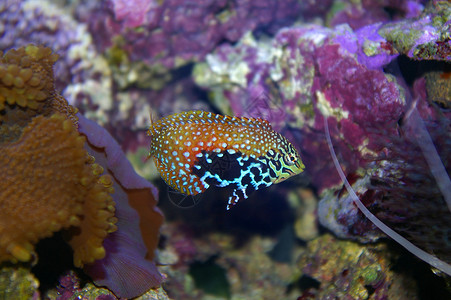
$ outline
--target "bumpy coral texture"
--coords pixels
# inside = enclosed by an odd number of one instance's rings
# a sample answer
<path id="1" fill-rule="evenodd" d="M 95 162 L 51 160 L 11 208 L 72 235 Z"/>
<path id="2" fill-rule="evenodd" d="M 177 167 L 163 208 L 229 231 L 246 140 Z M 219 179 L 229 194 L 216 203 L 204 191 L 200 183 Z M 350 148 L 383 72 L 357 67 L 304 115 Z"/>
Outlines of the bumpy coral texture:
<path id="1" fill-rule="evenodd" d="M 30 47 L 26 47 L 19 50 L 11 50 L 6 53 L 1 60 L 2 64 L 0 68 L 1 85 L 0 90 L 0 110 L 5 109 L 6 104 L 12 105 L 16 104 L 20 107 L 27 107 L 35 110 L 41 107 L 50 96 L 53 91 L 52 73 L 48 71 L 52 66 L 54 62 L 58 59 L 58 55 L 52 54 L 50 49 L 46 48 Z"/>
<path id="2" fill-rule="evenodd" d="M 12 49 L 3 55 L 0 61 L 0 111 L 1 133 L 0 141 L 11 141 L 15 140 L 20 136 L 21 128 L 25 127 L 30 120 L 37 115 L 43 115 L 48 116 L 56 112 L 64 113 L 76 126 L 77 121 L 75 116 L 76 110 L 74 107 L 68 105 L 66 100 L 54 92 L 53 73 L 52 67 L 58 58 L 58 55 L 54 53 L 48 48 L 31 46 L 19 48 L 18 50 Z"/>
<path id="3" fill-rule="evenodd" d="M 109 78 L 109 69 L 105 62 L 95 50 L 92 40 L 85 25 L 77 23 L 69 13 L 69 9 L 63 9 L 51 0 L 32 1 L 16 0 L 1 0 L 0 5 L 0 18 L 2 22 L 0 29 L 0 49 L 9 49 L 22 47 L 31 43 L 48 46 L 62 58 L 55 62 L 54 69 L 56 75 L 54 79 L 56 89 L 72 104 L 76 103 L 77 107 L 84 111 L 87 107 L 97 106 L 97 111 L 92 113 L 91 117 L 95 117 L 99 120 L 111 106 L 109 90 L 111 88 Z"/>
<path id="4" fill-rule="evenodd" d="M 388 23 L 382 26 L 379 32 L 395 50 L 415 60 L 435 60 L 448 62 L 451 58 L 451 38 L 450 34 L 451 24 L 450 20 L 451 12 L 451 3 L 448 1 L 429 1 L 422 13 L 416 18 L 408 18 L 395 22 Z"/>
<path id="5" fill-rule="evenodd" d="M 39 290 L 38 292 L 39 283 L 38 281 L 28 268 L 22 267 L 7 266 L 0 269 L 0 299 L 39 299 Z"/>
<path id="6" fill-rule="evenodd" d="M 74 262 L 77 267 L 104 257 L 105 253 L 102 243 L 107 234 L 115 230 L 114 204 L 110 195 L 112 180 L 107 174 L 102 176 L 103 170 L 85 150 L 85 138 L 78 134 L 77 127 L 76 109 L 68 105 L 66 101 L 54 91 L 52 66 L 58 57 L 47 48 L 30 45 L 16 50 L 10 50 L 0 60 L 0 98 L 1 108 L 0 131 L 3 137 L 0 141 L 0 191 L 0 261 L 28 261 L 34 256 L 34 243 L 60 230 L 71 227 L 69 242 L 74 250 Z"/>
<path id="7" fill-rule="evenodd" d="M 141 1 L 105 0 L 100 2 L 98 6 L 90 16 L 88 21 L 92 34 L 98 36 L 95 42 L 100 49 L 111 46 L 114 41 L 114 37 L 119 35 L 123 40 L 124 49 L 129 55 L 132 60 L 142 60 L 171 67 L 184 65 L 188 61 L 202 59 L 206 54 L 223 41 L 236 41 L 246 32 L 258 29 L 268 32 L 273 32 L 277 29 L 292 22 L 300 14 L 300 4 L 296 1 L 261 1 L 257 2 L 249 1 L 181 1 L 177 0 L 163 1 Z"/>
<path id="8" fill-rule="evenodd" d="M 396 274 L 390 270 L 390 259 L 384 245 L 373 246 L 375 245 L 365 246 L 353 242 L 338 240 L 328 234 L 326 234 L 308 243 L 306 252 L 298 262 L 298 266 L 302 271 L 303 275 L 317 280 L 320 284 L 316 295 L 317 299 L 324 299 L 329 297 L 335 299 L 390 299 L 392 294 L 396 292 L 393 284 Z M 304 292 L 300 299 L 310 299 L 308 290 Z"/>
<path id="9" fill-rule="evenodd" d="M 324 135 L 324 118 L 328 122 L 333 146 L 338 155 L 339 161 L 351 184 L 368 174 L 372 176 L 364 184 L 354 186 L 363 203 L 381 220 L 418 246 L 444 261 L 449 262 L 450 244 L 449 210 L 446 205 L 414 136 L 404 124 L 410 108 L 406 94 L 408 90 L 402 87 L 398 78 L 385 72 L 383 68 L 398 55 L 377 32 L 380 25 L 375 24 L 354 31 L 347 25 L 338 26 L 333 29 L 312 25 L 306 25 L 283 29 L 269 42 L 256 40 L 251 37 L 245 37 L 233 47 L 221 46 L 202 63 L 196 65 L 193 72 L 196 82 L 207 90 L 219 107 L 228 109 L 224 103 L 230 102 L 230 109 L 237 115 L 253 116 L 263 115 L 289 138 L 292 133 L 294 143 L 301 149 L 301 154 L 311 177 L 311 183 L 320 192 L 330 190 L 330 196 L 320 201 L 320 222 L 341 237 L 352 238 L 358 237 L 368 241 L 380 237 L 380 232 L 374 230 L 373 224 L 361 215 L 352 199 L 337 191 L 336 187 L 341 188 L 341 182 L 333 165 Z M 445 168 L 449 170 L 449 111 L 434 108 L 425 94 L 421 97 L 415 96 L 417 108 L 428 129 Z M 444 107 L 442 94 L 432 100 Z M 434 90 L 429 81 L 429 95 Z M 447 89 L 443 83 L 442 90 Z"/>

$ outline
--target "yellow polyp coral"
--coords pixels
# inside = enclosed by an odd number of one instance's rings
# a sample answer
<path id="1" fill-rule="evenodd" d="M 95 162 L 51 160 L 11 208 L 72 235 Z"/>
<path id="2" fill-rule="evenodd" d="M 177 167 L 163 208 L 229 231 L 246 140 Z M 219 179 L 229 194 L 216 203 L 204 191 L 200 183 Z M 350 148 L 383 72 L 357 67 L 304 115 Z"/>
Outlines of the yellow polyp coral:
<path id="1" fill-rule="evenodd" d="M 26 107 L 36 110 L 43 106 L 46 100 L 50 97 L 54 90 L 53 85 L 53 76 L 52 67 L 58 58 L 58 54 L 53 54 L 49 48 L 30 45 L 16 50 L 12 49 L 3 55 L 0 51 L 2 57 L 0 69 L 0 110 L 4 110 L 7 104 L 12 105 L 16 104 L 20 107 Z"/>
<path id="2" fill-rule="evenodd" d="M 114 216 L 114 203 L 109 193 L 111 191 L 112 180 L 109 175 L 105 175 L 98 177 L 98 175 L 94 174 L 93 169 L 97 169 L 101 167 L 94 163 L 91 167 L 90 176 L 82 178 L 80 183 L 85 187 L 88 187 L 87 182 L 91 182 L 89 177 L 93 176 L 97 178 L 96 184 L 89 190 L 82 207 L 83 212 L 87 212 L 79 227 L 71 233 L 71 237 L 69 243 L 74 250 L 74 266 L 81 267 L 86 263 L 90 263 L 98 259 L 102 259 L 105 255 L 105 251 L 102 245 L 103 241 L 108 234 L 116 230 L 115 224 L 117 220 Z"/>
<path id="3" fill-rule="evenodd" d="M 28 261 L 31 257 L 33 249 L 31 245 L 35 243 L 42 238 L 50 236 L 54 232 L 67 227 L 80 224 L 81 217 L 73 212 L 81 211 L 84 196 L 72 187 L 79 184 L 82 176 L 89 176 L 89 168 L 84 170 L 86 155 L 81 138 L 73 128 L 64 129 L 65 118 L 61 115 L 55 114 L 50 118 L 36 117 L 24 131 L 21 138 L 15 142 L 1 145 L 0 150 L 3 154 L 0 159 L 0 181 L 3 187 L 0 199 L 2 206 L 0 213 L 0 261 L 14 258 L 21 261 Z M 76 176 L 70 176 L 72 172 Z"/>
<path id="4" fill-rule="evenodd" d="M 0 261 L 30 261 L 34 255 L 34 246 L 40 239 L 51 236 L 55 232 L 66 229 L 68 241 L 74 251 L 74 264 L 79 267 L 104 257 L 106 252 L 102 245 L 104 238 L 116 229 L 114 211 L 112 179 L 109 175 L 102 175 L 104 170 L 85 149 L 86 138 L 78 133 L 76 111 L 65 99 L 54 91 L 52 66 L 58 57 L 48 48 L 31 45 L 16 50 L 11 50 L 0 57 L 0 153 L 0 250 Z"/>

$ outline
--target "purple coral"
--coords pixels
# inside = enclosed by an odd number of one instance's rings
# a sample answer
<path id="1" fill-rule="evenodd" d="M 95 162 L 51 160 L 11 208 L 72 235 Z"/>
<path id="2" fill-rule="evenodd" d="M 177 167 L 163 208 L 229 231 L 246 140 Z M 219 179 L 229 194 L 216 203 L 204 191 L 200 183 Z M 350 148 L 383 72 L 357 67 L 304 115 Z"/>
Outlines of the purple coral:
<path id="1" fill-rule="evenodd" d="M 356 29 L 376 23 L 385 22 L 395 19 L 400 19 L 416 17 L 420 14 L 423 9 L 422 1 L 420 0 L 403 1 L 391 0 L 365 0 L 361 1 L 341 1 L 340 5 L 337 5 L 337 11 L 330 17 L 329 24 L 331 26 L 335 26 L 341 24 L 348 24 L 351 28 Z"/>
<path id="2" fill-rule="evenodd" d="M 85 266 L 84 270 L 91 276 L 96 284 L 106 286 L 118 296 L 128 298 L 137 297 L 153 287 L 159 286 L 163 280 L 163 276 L 158 271 L 152 259 L 158 241 L 159 229 L 163 219 L 160 210 L 156 208 L 157 190 L 153 185 L 143 178 L 136 174 L 120 147 L 106 130 L 95 123 L 79 115 L 79 131 L 87 137 L 89 147 L 88 151 L 96 158 L 96 162 L 103 166 L 111 172 L 115 180 L 113 186 L 115 191 L 113 198 L 116 204 L 117 231 L 109 235 L 104 242 L 106 257 L 89 265 Z"/>
<path id="3" fill-rule="evenodd" d="M 235 42 L 246 32 L 260 29 L 268 32 L 272 32 L 285 25 L 292 23 L 301 11 L 298 1 L 243 1 L 233 2 L 223 0 L 219 1 L 207 0 L 194 2 L 190 1 L 171 0 L 161 2 L 153 0 L 146 1 L 140 0 L 133 1 L 113 0 L 104 1 L 94 10 L 88 20 L 92 34 L 98 37 L 96 41 L 98 48 L 103 51 L 113 45 L 114 36 L 120 36 L 124 39 L 123 48 L 133 61 L 139 60 L 154 64 L 161 64 L 169 68 L 177 67 L 188 61 L 197 61 L 202 59 L 219 44 L 224 41 Z"/>
<path id="4" fill-rule="evenodd" d="M 5 49 L 18 48 L 33 43 L 38 44 L 42 44 L 53 49 L 55 52 L 64 57 L 64 59 L 59 59 L 55 65 L 55 73 L 59 74 L 55 78 L 57 90 L 60 90 L 68 84 L 71 80 L 71 67 L 65 59 L 69 59 L 68 52 L 72 44 L 79 42 L 73 23 L 71 24 L 70 19 L 55 15 L 51 15 L 45 11 L 45 7 L 40 7 L 31 5 L 25 6 L 24 1 L 12 0 L 5 0 L 0 5 L 0 18 L 2 21 L 0 40 L 0 49 Z"/>
<path id="5" fill-rule="evenodd" d="M 224 80 L 233 83 L 237 86 L 225 84 L 220 88 L 221 96 L 229 101 L 234 114 L 256 117 L 265 116 L 275 128 L 287 131 L 286 125 L 292 128 L 302 128 L 303 139 L 295 142 L 302 151 L 308 168 L 311 172 L 315 184 L 320 190 L 339 182 L 332 165 L 324 163 L 324 157 L 329 156 L 323 135 L 316 132 L 323 130 L 322 115 L 333 116 L 334 126 L 338 124 L 341 128 L 340 132 L 332 131 L 336 145 L 343 151 L 339 152 L 347 163 L 348 171 L 353 172 L 366 161 L 362 151 L 381 151 L 380 145 L 372 138 L 377 130 L 377 136 L 388 136 L 396 134 L 396 125 L 404 110 L 405 104 L 400 89 L 394 80 L 382 71 L 383 62 L 388 62 L 396 56 L 381 48 L 381 41 L 371 28 L 373 42 L 376 43 L 378 58 L 370 57 L 363 52 L 365 40 L 358 34 L 354 33 L 347 27 L 339 27 L 333 30 L 315 26 L 305 26 L 281 30 L 269 45 L 250 41 L 240 43 L 235 47 L 225 46 L 218 48 L 216 56 L 207 58 L 207 64 L 199 65 L 195 73 L 197 82 L 202 85 L 216 84 L 215 80 Z M 226 73 L 239 68 L 243 69 L 243 74 Z M 236 66 L 229 64 L 241 58 L 240 65 Z"/>
<path id="6" fill-rule="evenodd" d="M 415 18 L 406 19 L 402 19 L 397 22 L 393 22 L 383 25 L 379 32 L 396 50 L 412 59 L 419 60 L 436 60 L 449 61 L 451 58 L 451 39 L 449 33 L 451 28 L 450 13 L 451 7 L 448 1 L 430 1 L 420 15 Z"/>
<path id="7" fill-rule="evenodd" d="M 342 183 L 332 162 L 324 134 L 324 118 L 328 119 L 332 143 L 338 154 L 338 159 L 350 180 L 359 179 L 361 201 L 379 218 L 421 248 L 436 255 L 445 262 L 449 261 L 449 245 L 441 241 L 449 239 L 450 214 L 419 150 L 402 124 L 403 117 L 408 111 L 404 88 L 395 76 L 384 72 L 383 67 L 395 59 L 398 52 L 378 34 L 382 24 L 376 24 L 361 28 L 355 32 L 345 25 L 330 29 L 317 26 L 303 26 L 281 30 L 271 42 L 264 42 L 247 39 L 233 47 L 220 47 L 214 56 L 208 57 L 206 63 L 197 65 L 195 72 L 197 82 L 204 87 L 214 86 L 215 96 L 228 100 L 235 114 L 253 114 L 252 102 L 261 99 L 253 97 L 251 91 L 258 90 L 265 92 L 267 106 L 259 106 L 272 123 L 291 133 L 298 147 L 316 188 L 321 192 L 328 191 L 330 195 L 330 202 L 324 197 L 320 204 L 320 221 L 339 235 L 366 241 L 377 239 L 380 235 L 373 224 L 357 210 L 355 201 L 345 193 L 336 191 Z M 424 118 L 436 144 L 447 145 L 447 121 L 428 106 L 424 99 L 419 103 Z M 446 168 L 450 169 L 447 146 L 438 149 Z M 231 64 L 240 58 L 241 75 Z M 419 190 L 412 188 L 419 185 L 423 188 Z M 415 199 L 415 205 L 408 199 Z"/>
<path id="8" fill-rule="evenodd" d="M 0 26 L 0 49 L 4 50 L 24 46 L 29 44 L 44 45 L 50 48 L 60 56 L 54 67 L 55 77 L 55 88 L 73 105 L 82 111 L 87 112 L 97 120 L 105 121 L 105 111 L 111 109 L 111 85 L 110 70 L 105 61 L 97 52 L 85 25 L 79 23 L 64 10 L 49 1 L 33 1 L 8 0 L 0 2 L 0 18 L 2 26 Z"/>

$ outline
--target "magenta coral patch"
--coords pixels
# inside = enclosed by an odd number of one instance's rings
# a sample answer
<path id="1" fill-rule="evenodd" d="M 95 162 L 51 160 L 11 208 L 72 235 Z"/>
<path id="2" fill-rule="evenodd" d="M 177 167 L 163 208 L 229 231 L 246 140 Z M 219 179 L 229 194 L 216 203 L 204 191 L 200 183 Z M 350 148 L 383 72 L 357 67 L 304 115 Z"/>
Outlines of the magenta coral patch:
<path id="1" fill-rule="evenodd" d="M 355 122 L 366 127 L 398 120 L 402 112 L 404 105 L 397 86 L 386 78 L 383 72 L 378 70 L 369 70 L 359 64 L 354 58 L 341 54 L 339 45 L 326 45 L 316 50 L 320 82 L 324 89 L 333 107 L 340 107 L 349 112 L 350 118 Z"/>
<path id="2" fill-rule="evenodd" d="M 133 2 L 125 0 L 115 0 L 112 1 L 114 8 L 116 18 L 118 21 L 122 21 L 124 26 L 131 27 L 137 27 L 141 25 L 147 21 L 147 15 L 152 6 L 153 1 L 145 0 L 136 0 Z"/>

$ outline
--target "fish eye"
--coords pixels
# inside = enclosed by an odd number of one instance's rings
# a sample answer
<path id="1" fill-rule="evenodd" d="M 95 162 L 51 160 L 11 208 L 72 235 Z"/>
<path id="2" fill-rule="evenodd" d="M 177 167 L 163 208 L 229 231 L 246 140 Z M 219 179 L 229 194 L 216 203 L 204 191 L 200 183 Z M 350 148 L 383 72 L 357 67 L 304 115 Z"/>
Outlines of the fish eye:
<path id="1" fill-rule="evenodd" d="M 290 153 L 285 155 L 285 161 L 286 161 L 288 165 L 294 165 L 297 160 L 296 156 Z"/>

